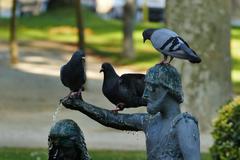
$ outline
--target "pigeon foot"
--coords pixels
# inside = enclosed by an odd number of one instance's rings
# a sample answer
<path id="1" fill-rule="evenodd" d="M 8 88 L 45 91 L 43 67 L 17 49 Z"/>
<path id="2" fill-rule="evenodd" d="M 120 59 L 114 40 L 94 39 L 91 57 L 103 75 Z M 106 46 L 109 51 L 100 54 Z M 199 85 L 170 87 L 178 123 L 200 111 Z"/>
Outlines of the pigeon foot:
<path id="1" fill-rule="evenodd" d="M 170 66 L 170 64 L 174 57 L 171 56 L 171 57 L 168 63 Z"/>
<path id="2" fill-rule="evenodd" d="M 78 98 L 82 100 L 82 96 L 81 91 L 77 91 L 79 92 L 72 92 L 69 96 L 69 98 Z"/>
<path id="3" fill-rule="evenodd" d="M 165 60 L 162 61 L 158 64 L 162 65 L 164 64 L 168 64 L 170 63 Z"/>
<path id="4" fill-rule="evenodd" d="M 168 63 L 167 61 L 168 57 L 167 55 L 164 55 L 164 59 L 158 64 L 162 65 L 160 64 L 166 64 L 170 63 L 171 59 Z"/>
<path id="5" fill-rule="evenodd" d="M 121 110 L 118 108 L 115 109 L 111 110 L 111 111 L 116 114 L 119 113 L 117 112 Z"/>
<path id="6" fill-rule="evenodd" d="M 124 110 L 125 106 L 124 108 L 125 104 L 123 103 L 119 103 L 116 105 L 116 109 L 112 110 L 111 111 L 115 113 L 119 113 L 117 112 L 120 111 Z"/>
<path id="7" fill-rule="evenodd" d="M 61 99 L 60 98 L 59 104 L 61 104 L 63 100 L 70 98 L 75 99 L 73 98 L 78 98 L 82 100 L 84 100 L 82 98 L 81 91 L 76 92 L 72 92 L 72 90 L 68 95 Z"/>

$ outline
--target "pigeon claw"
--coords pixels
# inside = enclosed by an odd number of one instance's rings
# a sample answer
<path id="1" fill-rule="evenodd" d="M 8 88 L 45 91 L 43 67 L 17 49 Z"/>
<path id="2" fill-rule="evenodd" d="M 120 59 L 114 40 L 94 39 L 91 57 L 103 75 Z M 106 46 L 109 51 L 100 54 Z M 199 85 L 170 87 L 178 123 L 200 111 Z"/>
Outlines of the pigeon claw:
<path id="1" fill-rule="evenodd" d="M 69 96 L 69 98 L 78 98 L 82 100 L 82 96 L 81 92 L 77 91 L 79 92 L 72 92 Z"/>
<path id="2" fill-rule="evenodd" d="M 166 62 L 168 61 L 164 60 L 160 62 L 159 65 L 171 65 L 170 62 L 172 61 Z"/>
<path id="3" fill-rule="evenodd" d="M 123 103 L 118 103 L 116 107 L 118 107 L 116 108 L 120 110 L 118 111 L 120 111 L 124 110 L 125 106 L 124 108 L 125 104 Z"/>
<path id="4" fill-rule="evenodd" d="M 111 110 L 111 111 L 116 114 L 119 113 L 117 112 L 121 110 L 118 108 L 115 109 Z"/>
<path id="5" fill-rule="evenodd" d="M 117 111 L 121 111 L 124 110 L 125 106 L 124 108 L 125 104 L 123 103 L 119 103 L 116 105 L 116 109 L 111 110 L 112 112 L 117 113 L 119 112 Z"/>
<path id="6" fill-rule="evenodd" d="M 168 64 L 170 63 L 165 60 L 164 60 L 159 63 L 160 65 L 164 64 Z"/>
<path id="7" fill-rule="evenodd" d="M 173 58 L 172 55 L 170 59 L 169 62 L 167 62 L 168 56 L 166 55 L 164 55 L 164 59 L 159 63 L 160 65 L 165 64 L 170 64 L 171 60 L 172 61 Z"/>
<path id="8" fill-rule="evenodd" d="M 164 56 L 164 59 L 159 63 L 160 65 L 164 64 L 168 64 L 170 62 L 167 62 L 167 56 Z"/>

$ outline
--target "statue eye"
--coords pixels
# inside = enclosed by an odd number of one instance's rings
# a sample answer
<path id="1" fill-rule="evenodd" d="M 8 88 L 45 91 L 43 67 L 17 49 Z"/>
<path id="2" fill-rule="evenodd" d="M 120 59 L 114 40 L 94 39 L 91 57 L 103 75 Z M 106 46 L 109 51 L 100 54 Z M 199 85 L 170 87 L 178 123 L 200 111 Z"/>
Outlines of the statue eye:
<path id="1" fill-rule="evenodd" d="M 154 87 L 152 87 L 152 92 L 155 92 L 156 90 L 156 88 Z"/>

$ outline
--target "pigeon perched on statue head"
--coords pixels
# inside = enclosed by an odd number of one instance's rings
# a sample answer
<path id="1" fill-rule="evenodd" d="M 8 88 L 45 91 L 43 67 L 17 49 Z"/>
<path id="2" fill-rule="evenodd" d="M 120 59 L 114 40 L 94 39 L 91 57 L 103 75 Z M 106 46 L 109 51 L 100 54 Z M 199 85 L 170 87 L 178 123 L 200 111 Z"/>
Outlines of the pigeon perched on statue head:
<path id="1" fill-rule="evenodd" d="M 124 109 L 125 108 L 133 108 L 141 106 L 146 106 L 148 102 L 144 99 L 142 97 L 145 86 L 145 82 L 144 81 L 145 75 L 143 74 L 130 74 L 130 73 L 119 76 L 118 75 L 115 71 L 113 67 L 110 63 L 103 63 L 101 67 L 100 73 L 101 72 L 103 72 L 104 76 L 103 84 L 102 87 L 102 91 L 105 97 L 112 103 L 116 105 L 116 109 L 112 111 L 119 111 Z"/>
<path id="2" fill-rule="evenodd" d="M 64 86 L 68 87 L 70 90 L 68 97 L 71 96 L 77 96 L 81 99 L 82 99 L 81 92 L 83 90 L 83 86 L 86 81 L 85 64 L 85 55 L 83 51 L 81 50 L 77 50 L 79 51 L 74 52 L 71 58 L 66 64 L 61 67 L 60 74 L 61 82 L 62 82 Z"/>
<path id="3" fill-rule="evenodd" d="M 162 29 L 148 29 L 144 30 L 142 34 L 143 38 L 143 42 L 147 41 L 145 40 L 150 40 L 154 48 L 158 51 L 164 55 L 164 60 L 160 63 L 166 63 L 168 56 L 170 56 L 170 59 L 168 63 L 170 63 L 171 62 L 173 58 L 185 59 L 190 61 L 192 63 L 200 63 L 201 61 L 200 57 L 198 56 L 194 50 L 190 48 L 190 47 L 185 40 L 182 39 L 178 34 L 173 31 L 169 29 L 164 28 Z"/>

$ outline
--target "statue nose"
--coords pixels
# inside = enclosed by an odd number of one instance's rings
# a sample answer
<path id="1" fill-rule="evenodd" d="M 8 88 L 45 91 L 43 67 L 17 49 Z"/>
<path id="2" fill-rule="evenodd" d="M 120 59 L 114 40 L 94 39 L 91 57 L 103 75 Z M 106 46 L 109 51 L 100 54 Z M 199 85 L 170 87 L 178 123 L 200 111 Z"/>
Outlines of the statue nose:
<path id="1" fill-rule="evenodd" d="M 147 99 L 148 99 L 149 95 L 149 91 L 146 89 L 145 88 L 142 98 Z"/>

